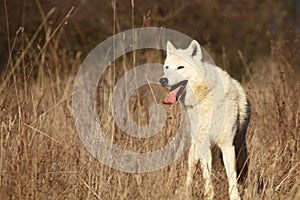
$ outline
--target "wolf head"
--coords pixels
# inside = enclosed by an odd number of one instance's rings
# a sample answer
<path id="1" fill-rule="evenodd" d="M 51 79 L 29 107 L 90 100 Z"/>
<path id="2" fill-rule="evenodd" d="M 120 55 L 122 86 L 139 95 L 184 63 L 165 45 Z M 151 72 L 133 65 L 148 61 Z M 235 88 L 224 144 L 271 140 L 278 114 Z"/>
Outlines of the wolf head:
<path id="1" fill-rule="evenodd" d="M 167 98 L 162 103 L 169 104 L 173 104 L 180 100 L 184 100 L 187 90 L 187 85 L 193 85 L 193 81 L 199 79 L 199 71 L 195 70 L 195 66 L 198 66 L 201 61 L 202 57 L 202 51 L 200 46 L 197 41 L 193 40 L 187 49 L 176 49 L 170 41 L 167 42 L 167 54 L 163 68 L 163 77 L 159 81 L 162 86 L 170 88 L 170 92 Z"/>

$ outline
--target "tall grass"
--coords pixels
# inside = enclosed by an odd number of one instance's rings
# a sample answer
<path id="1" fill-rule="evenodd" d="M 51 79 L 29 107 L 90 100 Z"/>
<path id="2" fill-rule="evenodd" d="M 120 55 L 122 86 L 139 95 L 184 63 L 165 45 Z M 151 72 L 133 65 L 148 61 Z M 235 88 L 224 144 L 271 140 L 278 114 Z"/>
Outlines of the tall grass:
<path id="1" fill-rule="evenodd" d="M 41 10 L 43 20 L 35 35 L 27 39 L 22 28 L 15 36 L 16 45 L 12 45 L 6 69 L 1 75 L 0 96 L 0 199 L 180 199 L 180 194 L 174 192 L 184 184 L 187 165 L 186 154 L 168 167 L 154 172 L 141 174 L 128 174 L 105 166 L 92 157 L 84 147 L 76 132 L 71 110 L 71 98 L 74 78 L 83 59 L 81 51 L 71 55 L 68 49 L 61 46 L 61 36 L 66 18 L 54 29 L 46 25 L 47 17 L 53 12 L 45 13 Z M 289 61 L 289 49 L 282 43 L 270 43 L 271 54 L 267 57 L 247 65 L 247 77 L 242 84 L 246 88 L 252 107 L 252 116 L 247 138 L 250 155 L 249 173 L 244 183 L 239 186 L 244 199 L 300 199 L 300 147 L 299 143 L 300 123 L 300 91 L 299 74 Z M 170 118 L 167 127 L 155 137 L 148 140 L 139 140 L 128 137 L 115 127 L 109 112 L 105 107 L 111 94 L 112 84 L 129 68 L 133 55 L 128 55 L 109 70 L 99 86 L 97 105 L 99 106 L 99 118 L 112 141 L 123 148 L 140 152 L 152 150 L 162 146 L 171 139 L 179 123 L 179 107 L 166 107 Z M 144 124 L 148 122 L 147 110 L 151 104 L 161 101 L 165 94 L 162 88 L 153 85 L 140 88 L 132 98 L 130 108 L 137 123 Z M 217 199 L 228 199 L 227 188 L 227 180 L 224 168 L 218 156 L 214 159 L 213 180 Z M 197 199 L 203 196 L 201 172 L 199 168 L 194 176 L 193 197 Z M 161 54 L 137 52 L 134 55 L 134 63 L 146 62 L 150 55 L 154 56 L 154 60 L 162 61 Z M 43 40 L 38 40 L 40 35 L 44 35 Z M 226 51 L 224 51 L 224 59 L 226 59 Z M 114 74 L 109 72 L 116 70 Z"/>

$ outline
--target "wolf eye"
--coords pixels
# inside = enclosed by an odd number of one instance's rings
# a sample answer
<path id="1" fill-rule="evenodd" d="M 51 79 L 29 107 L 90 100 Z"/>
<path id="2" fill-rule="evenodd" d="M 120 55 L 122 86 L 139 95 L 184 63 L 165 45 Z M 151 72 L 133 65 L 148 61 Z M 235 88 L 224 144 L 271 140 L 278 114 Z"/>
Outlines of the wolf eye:
<path id="1" fill-rule="evenodd" d="M 165 66 L 165 69 L 168 69 L 169 67 L 170 66 Z"/>
<path id="2" fill-rule="evenodd" d="M 180 66 L 176 69 L 183 69 L 184 67 L 185 66 Z"/>

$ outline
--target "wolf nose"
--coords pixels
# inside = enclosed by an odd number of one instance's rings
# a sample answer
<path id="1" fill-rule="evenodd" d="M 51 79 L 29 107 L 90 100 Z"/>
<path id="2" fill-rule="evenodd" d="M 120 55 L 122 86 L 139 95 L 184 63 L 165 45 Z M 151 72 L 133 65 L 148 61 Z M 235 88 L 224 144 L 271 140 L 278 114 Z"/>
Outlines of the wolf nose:
<path id="1" fill-rule="evenodd" d="M 166 77 L 162 78 L 159 80 L 159 81 L 162 86 L 166 86 L 168 83 L 168 78 L 164 78 Z"/>

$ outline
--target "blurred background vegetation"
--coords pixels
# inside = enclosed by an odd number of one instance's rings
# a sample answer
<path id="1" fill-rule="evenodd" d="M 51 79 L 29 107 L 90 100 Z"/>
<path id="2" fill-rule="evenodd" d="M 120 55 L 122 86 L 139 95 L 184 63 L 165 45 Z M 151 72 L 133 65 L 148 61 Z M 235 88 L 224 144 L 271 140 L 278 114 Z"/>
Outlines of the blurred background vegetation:
<path id="1" fill-rule="evenodd" d="M 74 9 L 68 20 L 68 24 L 63 25 L 55 37 L 59 38 L 59 48 L 66 49 L 71 56 L 79 52 L 85 55 L 100 42 L 116 33 L 135 27 L 145 27 L 152 26 L 169 28 L 182 32 L 199 41 L 211 54 L 217 64 L 225 69 L 238 79 L 246 66 L 257 60 L 263 59 L 272 53 L 272 45 L 279 42 L 281 47 L 286 48 L 286 53 L 292 64 L 299 69 L 300 63 L 299 49 L 300 39 L 300 0 L 267 0 L 263 1 L 257 0 L 250 1 L 230 0 L 153 0 L 149 1 L 127 0 L 122 1 L 110 0 L 67 0 L 63 1 L 57 0 L 44 1 L 34 0 L 0 0 L 0 68 L 3 69 L 7 62 L 11 46 L 19 47 L 22 42 L 30 39 L 51 9 L 55 9 L 44 25 L 44 30 L 39 33 L 39 39 L 34 41 L 36 46 L 44 42 L 48 31 L 56 28 L 70 9 L 74 6 Z M 14 48 L 10 55 L 18 54 L 18 48 Z M 23 40 L 15 40 L 17 34 L 22 36 Z M 19 31 L 21 26 L 24 31 Z"/>
<path id="2" fill-rule="evenodd" d="M 187 153 L 171 165 L 155 172 L 142 174 L 129 174 L 101 165 L 85 148 L 77 134 L 72 116 L 72 106 L 73 82 L 80 65 L 87 54 L 102 41 L 116 33 L 133 28 L 154 26 L 177 30 L 199 41 L 212 56 L 216 64 L 241 81 L 251 102 L 252 114 L 247 136 L 250 163 L 247 180 L 239 187 L 244 200 L 277 199 L 300 199 L 300 103 L 300 0 L 230 0 L 75 0 L 0 0 L 0 199 L 160 199 L 183 199 L 175 191 L 184 185 L 187 166 Z M 109 67 L 99 83 L 96 100 L 96 108 L 104 130 L 113 143 L 123 148 L 140 152 L 151 151 L 164 145 L 173 138 L 179 124 L 179 107 L 165 107 L 170 117 L 161 133 L 148 140 L 140 140 L 122 133 L 114 123 L 110 100 L 116 82 L 134 63 L 130 53 Z M 166 95 L 166 90 L 160 86 L 154 87 L 140 87 L 131 99 L 129 107 L 134 120 L 144 125 L 149 122 L 148 111 L 151 105 L 161 101 Z M 228 191 L 226 174 L 217 153 L 217 161 L 213 171 L 216 199 L 228 199 Z M 157 55 L 138 51 L 136 63 L 163 60 L 159 51 Z M 193 188 L 195 199 L 200 199 L 204 195 L 202 189 L 204 185 L 198 169 Z"/>

